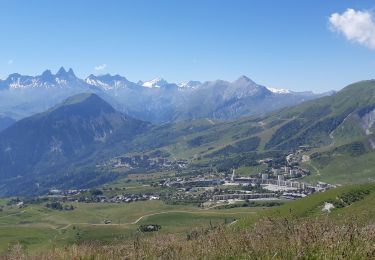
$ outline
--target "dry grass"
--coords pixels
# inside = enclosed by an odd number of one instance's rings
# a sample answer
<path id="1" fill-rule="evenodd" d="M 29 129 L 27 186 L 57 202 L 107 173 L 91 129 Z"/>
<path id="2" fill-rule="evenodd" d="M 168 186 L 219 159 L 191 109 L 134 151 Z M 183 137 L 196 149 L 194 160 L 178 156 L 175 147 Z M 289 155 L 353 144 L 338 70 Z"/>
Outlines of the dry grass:
<path id="1" fill-rule="evenodd" d="M 107 245 L 96 243 L 87 243 L 68 247 L 64 249 L 57 249 L 35 256 L 29 256 L 17 245 L 9 250 L 7 254 L 2 256 L 2 259 L 12 260 L 27 259 L 129 259 L 375 259 L 375 224 L 361 224 L 355 219 L 339 224 L 328 219 L 290 220 L 286 219 L 264 219 L 256 223 L 253 227 L 246 229 L 235 229 L 223 226 L 193 231 L 188 237 L 177 235 L 160 235 L 140 237 L 131 242 L 124 242 L 123 244 Z"/>

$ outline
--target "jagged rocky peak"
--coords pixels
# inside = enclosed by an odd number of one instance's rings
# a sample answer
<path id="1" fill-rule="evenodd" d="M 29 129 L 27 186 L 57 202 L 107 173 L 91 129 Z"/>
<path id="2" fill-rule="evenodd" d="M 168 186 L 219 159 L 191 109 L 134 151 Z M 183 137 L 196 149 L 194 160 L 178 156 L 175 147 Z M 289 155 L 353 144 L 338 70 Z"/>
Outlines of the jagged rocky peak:
<path id="1" fill-rule="evenodd" d="M 41 76 L 45 77 L 52 76 L 52 74 L 51 70 L 48 69 L 44 71 L 41 75 Z"/>
<path id="2" fill-rule="evenodd" d="M 67 73 L 64 67 L 63 66 L 57 71 L 56 76 L 61 76 L 66 74 Z"/>
<path id="3" fill-rule="evenodd" d="M 253 81 L 248 77 L 244 75 L 240 76 L 235 82 L 242 83 L 254 83 L 254 81 Z"/>
<path id="4" fill-rule="evenodd" d="M 22 75 L 18 73 L 11 73 L 13 74 L 9 74 L 6 80 L 9 81 L 10 80 L 14 80 L 14 79 L 22 77 Z"/>
<path id="5" fill-rule="evenodd" d="M 70 75 L 75 77 L 75 74 L 72 68 L 69 68 L 68 72 L 66 72 Z"/>
<path id="6" fill-rule="evenodd" d="M 40 78 L 43 80 L 48 81 L 52 81 L 54 80 L 54 76 L 51 71 L 51 70 L 48 69 L 46 70 L 41 74 Z"/>
<path id="7" fill-rule="evenodd" d="M 58 70 L 57 74 L 56 72 L 56 77 L 63 78 L 76 78 L 74 71 L 70 67 L 68 71 L 67 72 L 63 66 Z"/>
<path id="8" fill-rule="evenodd" d="M 253 88 L 257 89 L 258 88 L 263 88 L 263 87 L 259 85 L 249 78 L 249 77 L 242 75 L 236 80 L 231 83 L 232 86 L 240 87 Z"/>

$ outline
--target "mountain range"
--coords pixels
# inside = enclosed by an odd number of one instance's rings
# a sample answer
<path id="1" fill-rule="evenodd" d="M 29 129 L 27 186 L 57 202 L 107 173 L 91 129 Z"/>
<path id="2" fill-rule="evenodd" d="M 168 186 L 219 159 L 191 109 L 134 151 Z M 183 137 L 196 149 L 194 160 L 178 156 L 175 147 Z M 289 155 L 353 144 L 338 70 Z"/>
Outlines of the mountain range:
<path id="1" fill-rule="evenodd" d="M 335 94 L 308 101 L 263 115 L 255 115 L 227 121 L 216 120 L 207 118 L 155 124 L 137 119 L 118 111 L 97 94 L 87 93 L 74 95 L 44 112 L 36 114 L 18 121 L 0 132 L 0 194 L 5 195 L 41 193 L 52 187 L 70 188 L 75 187 L 90 187 L 110 181 L 118 177 L 119 173 L 101 169 L 98 165 L 104 165 L 114 157 L 130 154 L 162 154 L 172 160 L 183 159 L 190 161 L 192 169 L 214 168 L 224 171 L 234 168 L 255 165 L 259 159 L 268 157 L 283 158 L 289 153 L 308 146 L 310 160 L 306 166 L 317 173 L 316 179 L 321 180 L 327 178 L 338 183 L 362 182 L 372 178 L 371 163 L 375 155 L 375 79 L 351 84 Z M 222 83 L 228 96 L 236 95 L 240 98 L 249 94 L 244 92 L 243 87 L 250 92 L 252 97 L 263 97 L 270 94 L 262 88 L 255 88 L 250 91 L 243 82 L 254 84 L 246 78 L 241 78 L 231 84 L 229 91 L 226 83 Z"/>
<path id="2" fill-rule="evenodd" d="M 70 96 L 84 92 L 89 92 L 97 94 L 111 104 L 117 110 L 139 119 L 156 123 L 167 122 L 174 122 L 183 120 L 205 118 L 225 120 L 237 118 L 248 115 L 263 114 L 284 107 L 293 105 L 322 96 L 329 95 L 333 93 L 315 94 L 311 92 L 295 92 L 284 89 L 268 88 L 257 84 L 244 75 L 232 82 L 220 80 L 202 82 L 196 81 L 190 81 L 183 83 L 170 83 L 160 77 L 149 81 L 132 82 L 120 75 L 90 75 L 85 79 L 79 79 L 71 68 L 67 72 L 62 66 L 55 75 L 49 70 L 44 71 L 40 76 L 28 76 L 15 73 L 0 81 L 0 113 L 11 118 L 20 119 L 47 110 Z"/>

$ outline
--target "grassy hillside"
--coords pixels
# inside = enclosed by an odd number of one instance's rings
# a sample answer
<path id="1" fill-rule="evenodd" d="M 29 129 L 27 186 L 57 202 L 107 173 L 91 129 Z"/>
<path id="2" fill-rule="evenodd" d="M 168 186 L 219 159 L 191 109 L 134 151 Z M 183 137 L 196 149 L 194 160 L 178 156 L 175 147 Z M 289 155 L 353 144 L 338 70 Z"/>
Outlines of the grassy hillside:
<path id="1" fill-rule="evenodd" d="M 375 257 L 375 228 L 374 224 L 375 210 L 372 206 L 375 202 L 375 184 L 368 184 L 343 187 L 325 192 L 272 209 L 261 211 L 232 225 L 221 225 L 211 224 L 184 234 L 158 234 L 150 236 L 141 235 L 130 241 L 120 240 L 115 243 L 104 245 L 97 243 L 85 243 L 72 246 L 62 250 L 58 248 L 50 251 L 45 251 L 33 257 L 29 255 L 17 244 L 5 256 L 20 259 L 41 259 L 116 259 L 121 258 L 140 259 L 153 259 L 157 258 L 168 259 L 289 259 L 293 258 L 306 259 L 371 259 Z M 322 212 L 324 202 L 331 202 L 339 207 L 330 213 Z M 170 216 L 172 221 L 178 219 L 178 214 Z"/>
<path id="2" fill-rule="evenodd" d="M 309 166 L 315 169 L 314 173 L 310 176 L 305 179 L 308 181 L 322 181 L 330 183 L 348 184 L 352 183 L 375 182 L 375 161 L 374 163 L 375 153 L 371 152 L 358 156 L 353 156 L 346 154 L 342 154 L 331 157 L 326 160 L 330 160 L 325 162 L 321 158 L 313 160 Z"/>
<path id="3" fill-rule="evenodd" d="M 358 185 L 353 185 L 332 189 L 322 193 L 317 193 L 303 199 L 297 200 L 291 203 L 288 203 L 279 207 L 262 211 L 255 216 L 248 217 L 239 221 L 238 225 L 242 227 L 247 227 L 252 224 L 261 217 L 270 217 L 296 219 L 302 219 L 307 218 L 307 219 L 327 217 L 345 221 L 345 219 L 356 218 L 362 217 L 362 222 L 373 222 L 375 219 L 375 208 L 370 206 L 375 202 L 375 184 L 362 184 Z M 330 214 L 322 211 L 323 206 L 325 202 L 341 201 L 343 196 L 349 194 L 358 192 L 357 191 L 370 193 L 368 194 L 356 197 L 357 200 L 340 208 L 334 208 Z"/>
<path id="4" fill-rule="evenodd" d="M 190 156 L 195 153 L 211 153 L 218 149 L 237 142 L 242 142 L 253 136 L 261 137 L 261 144 L 252 150 L 275 149 L 293 149 L 301 145 L 310 144 L 316 146 L 322 146 L 337 143 L 348 142 L 365 136 L 365 129 L 360 125 L 359 118 L 372 110 L 372 107 L 375 103 L 375 81 L 371 80 L 356 83 L 348 86 L 334 95 L 303 103 L 291 108 L 286 108 L 261 118 L 245 118 L 230 122 L 214 122 L 210 120 L 187 121 L 154 129 L 154 134 L 160 133 L 154 140 L 159 143 L 154 146 L 163 147 L 176 156 Z M 146 133 L 141 140 L 145 145 L 149 143 L 149 137 Z M 192 150 L 188 154 L 183 150 Z"/>
<path id="5" fill-rule="evenodd" d="M 137 230 L 139 225 L 155 223 L 163 227 L 158 233 L 180 233 L 184 234 L 193 228 L 204 227 L 221 224 L 253 214 L 259 209 L 233 209 L 225 210 L 203 209 L 193 206 L 168 205 L 160 201 L 147 201 L 127 204 L 104 203 L 72 203 L 75 209 L 71 211 L 63 211 L 48 209 L 42 204 L 31 204 L 21 208 L 15 207 L 0 211 L 0 251 L 3 252 L 13 245 L 18 243 L 30 252 L 44 250 L 80 242 L 81 241 L 104 241 L 113 243 L 133 238 L 139 233 Z M 110 220 L 111 224 L 104 224 L 104 220 Z"/>

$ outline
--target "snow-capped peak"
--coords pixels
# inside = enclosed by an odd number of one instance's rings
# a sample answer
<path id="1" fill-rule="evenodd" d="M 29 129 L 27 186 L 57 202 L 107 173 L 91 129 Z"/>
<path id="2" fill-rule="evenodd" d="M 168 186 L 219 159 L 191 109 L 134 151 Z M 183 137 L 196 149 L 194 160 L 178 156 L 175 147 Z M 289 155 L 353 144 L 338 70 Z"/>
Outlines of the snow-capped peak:
<path id="1" fill-rule="evenodd" d="M 267 89 L 273 93 L 280 94 L 290 94 L 291 92 L 290 90 L 286 89 L 277 88 L 267 87 Z"/>
<path id="2" fill-rule="evenodd" d="M 186 82 L 182 82 L 177 84 L 177 86 L 181 89 L 195 89 L 199 87 L 199 86 L 203 84 L 199 81 L 190 81 Z"/>
<path id="3" fill-rule="evenodd" d="M 143 82 L 142 85 L 143 87 L 152 88 L 159 88 L 164 86 L 168 84 L 169 83 L 165 80 L 159 77 L 148 81 Z"/>
<path id="4" fill-rule="evenodd" d="M 133 84 L 126 79 L 126 78 L 121 76 L 117 74 L 115 75 L 107 74 L 95 76 L 96 75 L 91 74 L 91 75 L 84 80 L 87 84 L 95 86 L 105 90 L 110 90 L 126 88 L 130 85 L 132 85 Z"/>

